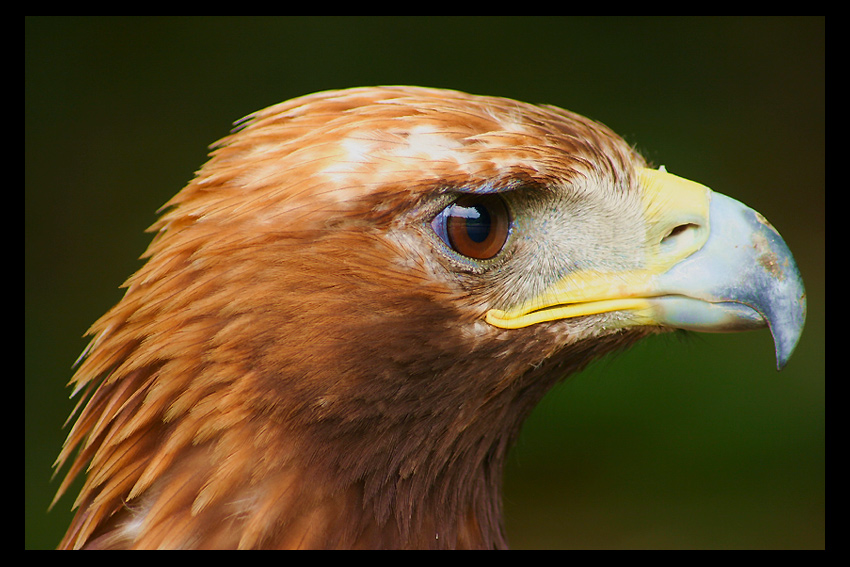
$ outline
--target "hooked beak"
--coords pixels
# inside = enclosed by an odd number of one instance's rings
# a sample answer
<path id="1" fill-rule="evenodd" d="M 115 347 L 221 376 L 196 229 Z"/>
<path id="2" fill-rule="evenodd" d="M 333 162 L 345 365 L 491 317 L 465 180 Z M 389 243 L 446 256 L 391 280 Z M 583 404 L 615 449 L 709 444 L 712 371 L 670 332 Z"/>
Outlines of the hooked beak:
<path id="1" fill-rule="evenodd" d="M 774 340 L 778 370 L 784 367 L 798 342 L 805 322 L 806 304 L 804 285 L 790 250 L 773 226 L 760 214 L 739 202 L 699 184 L 659 170 L 642 169 L 640 175 L 644 212 L 650 236 L 645 267 L 627 272 L 601 272 L 585 270 L 569 274 L 536 297 L 508 311 L 492 309 L 486 315 L 486 322 L 501 328 L 519 328 L 543 322 L 614 311 L 630 311 L 627 326 L 650 325 L 709 332 L 734 332 L 769 327 Z"/>

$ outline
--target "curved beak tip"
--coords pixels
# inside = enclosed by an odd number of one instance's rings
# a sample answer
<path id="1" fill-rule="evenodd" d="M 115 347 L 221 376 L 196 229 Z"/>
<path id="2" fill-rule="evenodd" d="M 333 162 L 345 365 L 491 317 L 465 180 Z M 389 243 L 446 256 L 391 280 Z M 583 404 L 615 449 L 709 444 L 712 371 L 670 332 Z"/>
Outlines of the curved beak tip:
<path id="1" fill-rule="evenodd" d="M 790 249 L 776 230 L 761 214 L 730 198 L 717 195 L 732 202 L 729 207 L 735 207 L 751 229 L 752 252 L 751 257 L 754 262 L 752 269 L 742 271 L 750 284 L 750 289 L 742 299 L 746 303 L 761 313 L 766 321 L 774 339 L 777 371 L 785 367 L 799 341 L 805 324 L 806 312 L 806 294 L 802 278 Z"/>
<path id="2" fill-rule="evenodd" d="M 802 281 L 800 280 L 798 288 L 802 293 L 783 311 L 774 313 L 772 319 L 768 319 L 768 324 L 774 341 L 776 358 L 777 370 L 781 370 L 785 367 L 793 353 L 801 337 L 806 317 L 806 296 L 802 288 Z"/>

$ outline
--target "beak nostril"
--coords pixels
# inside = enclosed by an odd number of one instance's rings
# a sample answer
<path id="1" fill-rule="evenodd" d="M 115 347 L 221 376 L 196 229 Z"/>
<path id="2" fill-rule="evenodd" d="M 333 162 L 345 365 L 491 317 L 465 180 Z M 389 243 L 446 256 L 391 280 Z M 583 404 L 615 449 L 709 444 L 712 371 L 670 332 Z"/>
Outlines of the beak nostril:
<path id="1" fill-rule="evenodd" d="M 687 223 L 685 224 L 679 225 L 673 228 L 668 234 L 665 238 L 674 238 L 679 235 L 691 229 L 696 229 L 699 227 L 693 223 Z"/>
<path id="2" fill-rule="evenodd" d="M 661 245 L 665 247 L 675 246 L 680 242 L 684 240 L 690 240 L 689 235 L 692 236 L 698 232 L 699 225 L 692 223 L 687 223 L 678 225 L 671 229 L 665 237 L 661 241 Z"/>

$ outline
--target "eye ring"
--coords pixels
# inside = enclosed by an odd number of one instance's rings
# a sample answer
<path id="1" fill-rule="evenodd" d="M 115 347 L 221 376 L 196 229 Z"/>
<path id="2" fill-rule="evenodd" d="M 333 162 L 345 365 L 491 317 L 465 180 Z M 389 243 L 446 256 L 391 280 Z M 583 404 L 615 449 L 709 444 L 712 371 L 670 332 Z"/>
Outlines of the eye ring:
<path id="1" fill-rule="evenodd" d="M 502 249 L 507 240 L 511 225 L 511 219 L 506 204 L 499 194 L 475 195 L 469 194 L 461 197 L 441 211 L 431 222 L 432 228 L 442 241 L 459 254 L 477 260 L 486 260 L 495 257 Z"/>

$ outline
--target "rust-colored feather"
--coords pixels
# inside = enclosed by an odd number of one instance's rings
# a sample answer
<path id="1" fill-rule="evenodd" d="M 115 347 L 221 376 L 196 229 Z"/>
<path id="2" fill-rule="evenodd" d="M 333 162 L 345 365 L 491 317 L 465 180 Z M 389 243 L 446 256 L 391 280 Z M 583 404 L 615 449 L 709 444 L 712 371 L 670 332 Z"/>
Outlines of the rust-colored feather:
<path id="1" fill-rule="evenodd" d="M 578 177 L 602 179 L 626 192 L 639 156 L 606 128 L 564 110 L 448 91 L 389 86 L 320 93 L 282 103 L 248 116 L 234 133 L 220 141 L 196 177 L 165 206 L 141 269 L 127 280 L 125 297 L 89 329 L 93 338 L 71 383 L 85 400 L 56 464 L 70 467 L 56 499 L 88 465 L 75 517 L 61 548 L 504 547 L 498 495 L 502 463 L 524 417 L 557 378 L 648 331 L 578 340 L 595 332 L 580 322 L 557 338 L 544 327 L 507 332 L 480 322 L 487 305 L 508 292 L 475 282 L 468 272 L 451 273 L 418 238 L 421 227 L 410 220 L 433 199 L 456 188 L 484 187 L 499 191 L 526 185 L 560 187 Z"/>

